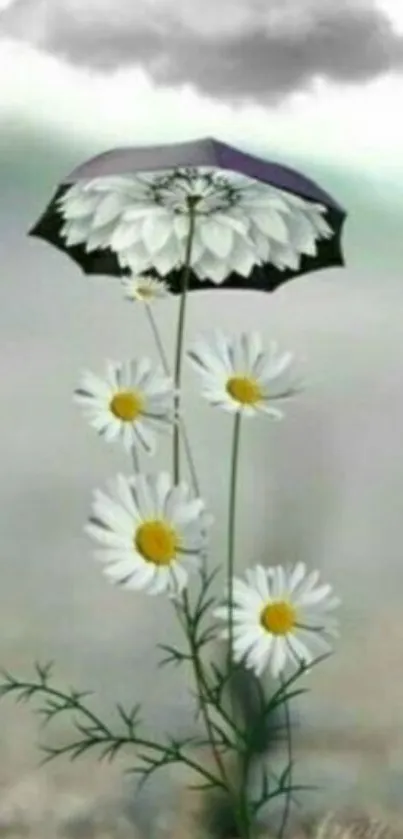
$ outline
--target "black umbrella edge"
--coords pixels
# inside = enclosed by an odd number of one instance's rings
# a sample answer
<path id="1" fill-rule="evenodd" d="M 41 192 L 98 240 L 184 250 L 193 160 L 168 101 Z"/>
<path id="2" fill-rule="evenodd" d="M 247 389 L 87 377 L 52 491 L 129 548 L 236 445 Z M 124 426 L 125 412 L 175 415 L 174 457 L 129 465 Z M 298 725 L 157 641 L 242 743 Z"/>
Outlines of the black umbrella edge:
<path id="1" fill-rule="evenodd" d="M 345 267 L 345 261 L 341 246 L 341 234 L 347 215 L 345 211 L 327 207 L 327 219 L 334 232 L 332 238 L 319 240 L 317 253 L 314 257 L 302 255 L 299 268 L 281 270 L 270 264 L 255 267 L 247 278 L 234 272 L 230 274 L 224 282 L 217 284 L 209 280 L 200 280 L 192 271 L 189 280 L 188 291 L 199 291 L 217 289 L 238 289 L 271 292 L 280 286 L 304 274 L 333 267 Z M 28 236 L 38 238 L 51 244 L 78 264 L 82 272 L 89 276 L 94 275 L 124 277 L 130 276 L 131 272 L 129 268 L 121 268 L 116 255 L 110 248 L 100 249 L 87 252 L 84 245 L 66 246 L 65 241 L 60 232 L 63 224 L 57 205 L 69 185 L 62 184 L 57 190 L 47 208 L 38 221 L 28 232 Z M 182 270 L 172 271 L 167 277 L 163 277 L 154 270 L 149 273 L 156 278 L 165 280 L 173 295 L 182 294 Z"/>

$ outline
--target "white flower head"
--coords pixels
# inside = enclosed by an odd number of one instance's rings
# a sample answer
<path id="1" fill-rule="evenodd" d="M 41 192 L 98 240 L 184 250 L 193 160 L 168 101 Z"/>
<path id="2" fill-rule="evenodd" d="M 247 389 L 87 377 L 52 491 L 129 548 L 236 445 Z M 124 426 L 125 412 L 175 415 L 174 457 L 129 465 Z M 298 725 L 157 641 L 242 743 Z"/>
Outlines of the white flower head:
<path id="1" fill-rule="evenodd" d="M 204 502 L 199 498 L 195 498 L 186 482 L 174 486 L 168 473 L 153 475 L 138 474 L 129 478 L 119 474 L 110 484 L 110 496 L 95 490 L 91 516 L 85 531 L 103 547 L 94 554 L 103 563 L 105 575 L 113 582 L 133 590 L 143 589 L 149 594 L 158 594 L 164 591 L 176 597 L 187 585 L 188 575 L 199 567 L 206 548 L 208 528 L 211 524 L 211 518 L 206 515 Z"/>
<path id="2" fill-rule="evenodd" d="M 79 181 L 68 188 L 59 200 L 58 207 L 64 221 L 61 231 L 68 247 L 83 243 L 88 252 L 98 249 L 110 249 L 115 253 L 121 268 L 130 268 L 134 275 L 153 270 L 163 277 L 184 265 L 189 227 L 190 207 L 196 218 L 190 258 L 192 271 L 200 281 L 208 280 L 220 285 L 232 272 L 247 278 L 255 266 L 271 263 L 280 270 L 298 270 L 302 255 L 316 256 L 318 240 L 333 237 L 333 231 L 325 219 L 326 207 L 234 171 L 202 166 L 145 172 L 137 175 L 107 176 Z"/>
<path id="3" fill-rule="evenodd" d="M 332 595 L 332 587 L 328 585 L 318 585 L 319 571 L 308 573 L 303 563 L 299 563 L 291 570 L 286 570 L 281 566 L 266 568 L 258 565 L 246 572 L 247 582 L 234 577 L 233 604 L 233 621 L 234 657 L 236 661 L 244 660 L 246 666 L 260 676 L 268 665 L 274 679 L 282 673 L 288 664 L 298 668 L 303 663 L 309 668 L 315 657 L 330 651 L 329 639 L 338 636 L 336 620 L 329 613 L 340 605 L 340 600 Z M 215 609 L 214 616 L 229 622 L 229 604 Z M 229 631 L 227 627 L 220 637 L 228 639 Z"/>
<path id="4" fill-rule="evenodd" d="M 274 419 L 281 419 L 284 413 L 273 404 L 278 400 L 286 398 L 298 391 L 293 364 L 294 358 L 291 352 L 280 352 L 277 343 L 272 341 L 267 352 L 263 351 L 261 338 L 258 333 L 242 333 L 239 337 L 229 338 L 217 329 L 210 339 L 199 339 L 187 353 L 189 360 L 201 375 L 203 396 L 212 404 L 232 413 L 241 411 L 245 416 L 253 416 L 261 412 Z"/>
<path id="5" fill-rule="evenodd" d="M 174 388 L 172 380 L 165 375 L 161 368 L 153 366 L 148 358 L 120 363 L 107 362 L 105 379 L 99 378 L 89 371 L 84 372 L 79 388 L 75 392 L 75 401 L 81 405 L 90 423 L 107 442 L 121 441 L 127 452 L 138 447 L 152 456 L 155 452 L 156 446 L 155 431 L 166 431 L 171 429 L 173 420 L 173 406 Z"/>
<path id="6" fill-rule="evenodd" d="M 129 300 L 142 302 L 148 305 L 158 300 L 167 298 L 171 293 L 166 282 L 162 280 L 145 273 L 137 276 L 125 277 L 121 278 L 121 283 L 125 292 L 125 297 Z"/>

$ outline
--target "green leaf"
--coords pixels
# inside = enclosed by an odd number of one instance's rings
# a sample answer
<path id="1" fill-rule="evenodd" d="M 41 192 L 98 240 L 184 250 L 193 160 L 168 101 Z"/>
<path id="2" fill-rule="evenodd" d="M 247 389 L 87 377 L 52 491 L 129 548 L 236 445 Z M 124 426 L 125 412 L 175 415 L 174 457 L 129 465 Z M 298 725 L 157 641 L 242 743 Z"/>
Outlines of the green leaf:
<path id="1" fill-rule="evenodd" d="M 191 660 L 191 656 L 188 654 L 181 651 L 170 645 L 162 644 L 157 644 L 157 647 L 168 653 L 168 656 L 160 661 L 157 666 L 162 667 L 169 663 L 175 662 L 176 665 L 178 665 L 184 661 Z"/>
<path id="2" fill-rule="evenodd" d="M 278 783 L 280 789 L 284 789 L 285 786 L 287 782 L 290 777 L 293 767 L 293 762 L 291 761 L 286 767 L 282 773 L 279 778 Z"/>

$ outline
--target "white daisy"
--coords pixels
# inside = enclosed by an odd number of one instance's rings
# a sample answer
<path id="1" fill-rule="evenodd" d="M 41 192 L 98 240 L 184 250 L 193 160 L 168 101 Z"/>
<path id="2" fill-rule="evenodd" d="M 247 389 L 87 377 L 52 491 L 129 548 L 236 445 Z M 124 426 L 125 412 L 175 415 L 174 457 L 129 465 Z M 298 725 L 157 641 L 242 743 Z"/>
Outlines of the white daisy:
<path id="1" fill-rule="evenodd" d="M 307 573 L 304 563 L 298 563 L 293 570 L 286 570 L 280 566 L 266 569 L 258 565 L 253 569 L 248 569 L 246 573 L 247 583 L 234 577 L 233 602 L 233 623 L 234 657 L 236 661 L 245 660 L 245 665 L 259 676 L 268 665 L 274 678 L 278 677 L 288 663 L 298 667 L 303 662 L 309 666 L 315 657 L 331 650 L 327 638 L 337 637 L 337 621 L 328 614 L 340 604 L 340 599 L 331 596 L 332 589 L 330 585 L 318 585 L 319 571 Z M 229 622 L 229 603 L 223 607 L 216 608 L 214 616 Z M 222 632 L 221 638 L 229 639 L 229 627 Z"/>
<path id="2" fill-rule="evenodd" d="M 137 276 L 125 277 L 121 278 L 121 283 L 125 292 L 125 297 L 130 300 L 136 300 L 148 304 L 157 300 L 166 298 L 171 294 L 168 285 L 162 280 L 146 273 Z"/>
<path id="3" fill-rule="evenodd" d="M 289 269 L 298 270 L 302 254 L 315 255 L 318 241 L 332 237 L 333 232 L 325 217 L 326 207 L 238 173 L 213 167 L 195 167 L 147 172 L 137 175 L 107 176 L 79 181 L 67 189 L 57 204 L 64 221 L 61 232 L 68 246 L 85 244 L 87 251 L 110 248 L 116 255 L 122 269 L 129 267 L 135 275 L 154 269 L 163 277 L 184 265 L 191 205 L 196 218 L 191 254 L 191 266 L 197 278 L 220 284 L 233 272 L 247 278 L 255 266 L 271 263 L 281 270 Z"/>
<path id="4" fill-rule="evenodd" d="M 75 392 L 75 401 L 81 404 L 91 425 L 109 442 L 120 440 L 127 451 L 139 447 L 149 454 L 154 454 L 156 448 L 154 431 L 166 431 L 172 427 L 174 389 L 172 380 L 165 375 L 160 367 L 153 367 L 149 359 L 143 358 L 139 361 L 134 360 L 122 363 L 107 362 L 105 379 L 101 379 L 87 371 L 83 374 L 80 386 Z"/>
<path id="5" fill-rule="evenodd" d="M 211 339 L 199 339 L 187 353 L 189 359 L 201 375 L 203 384 L 202 394 L 210 403 L 232 413 L 240 411 L 247 416 L 252 416 L 262 412 L 274 419 L 281 419 L 284 413 L 272 404 L 277 400 L 291 396 L 299 390 L 293 369 L 294 356 L 289 352 L 280 352 L 275 341 L 270 342 L 268 354 L 262 350 L 261 336 L 257 333 L 242 333 L 238 338 L 229 338 L 217 329 Z"/>
<path id="6" fill-rule="evenodd" d="M 186 586 L 189 573 L 198 568 L 206 549 L 207 539 L 206 533 L 212 521 L 211 516 L 206 516 L 204 502 L 199 498 L 195 498 L 186 483 L 174 486 L 168 473 L 161 473 L 155 476 L 138 474 L 130 478 L 119 475 L 110 484 L 110 496 L 95 490 L 91 517 L 85 528 L 87 533 L 102 545 L 102 550 L 96 551 L 95 555 L 104 565 L 104 573 L 113 582 L 134 590 L 143 589 L 150 594 L 157 594 L 165 591 L 176 596 Z"/>

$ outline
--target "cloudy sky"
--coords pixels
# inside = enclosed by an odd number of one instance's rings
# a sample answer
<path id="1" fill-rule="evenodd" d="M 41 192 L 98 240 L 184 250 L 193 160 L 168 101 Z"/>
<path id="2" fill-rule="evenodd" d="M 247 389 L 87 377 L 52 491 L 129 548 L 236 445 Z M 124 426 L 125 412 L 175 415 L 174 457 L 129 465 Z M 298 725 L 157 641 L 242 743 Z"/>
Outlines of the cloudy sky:
<path id="1" fill-rule="evenodd" d="M 398 0 L 344 0 L 336 5 L 330 0 L 223 0 L 218 4 L 211 0 L 139 0 L 135 3 L 111 0 L 0 0 L 0 65 L 2 81 L 0 103 L 2 118 L 7 121 L 28 120 L 70 132 L 76 137 L 89 135 L 96 143 L 154 141 L 159 134 L 165 137 L 193 136 L 210 129 L 266 150 L 280 148 L 331 159 L 342 156 L 345 165 L 364 166 L 370 159 L 385 167 L 398 166 L 403 131 L 397 108 L 403 63 L 403 8 Z"/>
<path id="2" fill-rule="evenodd" d="M 130 673 L 141 667 L 140 693 L 151 689 L 150 714 L 159 717 L 154 662 L 149 647 L 159 639 L 153 616 L 139 598 L 134 607 L 124 594 L 108 588 L 93 566 L 82 530 L 93 487 L 125 464 L 93 438 L 70 403 L 81 367 L 99 368 L 110 353 L 132 353 L 134 341 L 150 343 L 139 314 L 123 303 L 110 281 L 85 281 L 71 260 L 25 234 L 43 210 L 59 181 L 84 159 L 112 147 L 174 141 L 210 136 L 299 168 L 320 182 L 349 212 L 344 241 L 347 268 L 318 273 L 287 285 L 263 303 L 258 295 L 229 293 L 212 307 L 208 292 L 189 305 L 189 328 L 258 326 L 267 338 L 272 330 L 307 362 L 311 388 L 280 432 L 258 428 L 244 462 L 239 563 L 265 558 L 266 553 L 322 566 L 344 596 L 346 634 L 334 669 L 314 683 L 317 699 L 310 716 L 382 726 L 381 700 L 389 677 L 387 718 L 398 725 L 403 697 L 403 638 L 400 617 L 403 580 L 401 504 L 403 479 L 400 455 L 403 418 L 402 329 L 403 122 L 398 107 L 403 91 L 403 6 L 399 0 L 84 0 L 0 0 L 0 176 L 1 336 L 0 373 L 2 382 L 0 503 L 2 551 L 1 659 L 27 667 L 36 656 L 57 658 L 70 680 L 100 687 L 109 698 L 118 682 L 123 694 L 132 692 Z M 196 394 L 189 397 L 190 418 L 206 451 L 199 465 L 219 522 L 224 520 L 226 506 L 210 473 L 227 443 L 227 428 L 200 405 Z M 161 330 L 170 347 L 175 311 L 168 302 Z M 177 683 L 173 680 L 166 694 L 166 716 L 177 711 Z M 173 618 L 162 605 L 159 628 L 166 634 Z M 376 622 L 372 619 L 381 588 L 386 596 Z M 12 745 L 19 714 L 10 723 L 8 747 Z M 362 645 L 372 650 L 365 667 Z M 401 786 L 403 768 L 394 780 Z"/>

